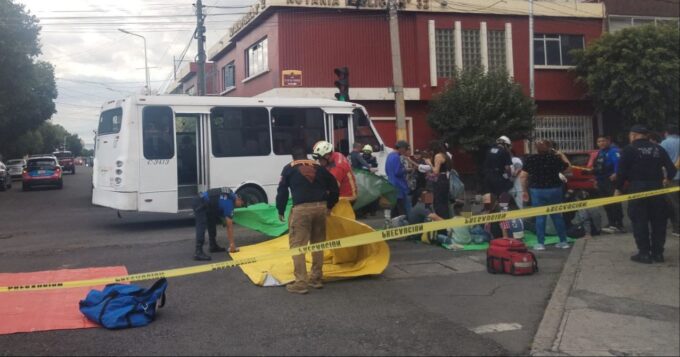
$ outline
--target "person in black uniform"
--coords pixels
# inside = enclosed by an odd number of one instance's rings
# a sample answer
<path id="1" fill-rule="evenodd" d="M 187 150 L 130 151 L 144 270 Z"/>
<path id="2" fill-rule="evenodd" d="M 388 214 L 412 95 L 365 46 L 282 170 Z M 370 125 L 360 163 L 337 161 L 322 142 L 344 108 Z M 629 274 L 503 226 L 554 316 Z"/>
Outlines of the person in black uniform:
<path id="1" fill-rule="evenodd" d="M 630 130 L 629 137 L 630 145 L 624 148 L 621 155 L 617 177 L 615 196 L 620 195 L 626 182 L 630 183 L 628 189 L 629 193 L 636 193 L 663 188 L 664 173 L 662 168 L 665 168 L 667 177 L 674 177 L 676 170 L 667 153 L 662 147 L 649 141 L 648 136 L 649 131 L 643 125 L 634 125 Z M 666 222 L 669 212 L 664 196 L 658 195 L 647 198 L 631 200 L 628 206 L 628 213 L 633 225 L 633 232 L 638 250 L 637 254 L 631 256 L 631 260 L 641 263 L 664 262 L 663 254 L 666 234 Z"/>
<path id="2" fill-rule="evenodd" d="M 229 252 L 234 253 L 239 251 L 234 242 L 233 225 L 233 213 L 234 209 L 245 205 L 242 199 L 227 187 L 211 189 L 202 193 L 195 197 L 193 201 L 192 206 L 195 218 L 195 226 L 196 240 L 194 260 L 203 261 L 211 260 L 211 257 L 202 252 L 205 239 L 205 232 L 207 228 L 209 239 L 209 252 L 213 253 L 220 252 L 224 252 L 226 249 L 218 245 L 216 239 L 217 231 L 216 229 L 217 223 L 224 219 L 227 230 L 227 235 L 230 245 Z"/>
<path id="3" fill-rule="evenodd" d="M 336 179 L 328 170 L 312 160 L 308 160 L 304 147 L 293 147 L 291 151 L 293 160 L 283 168 L 277 191 L 276 204 L 279 215 L 279 220 L 283 222 L 290 189 L 293 203 L 289 218 L 289 246 L 294 248 L 324 241 L 326 237 L 326 217 L 338 201 L 339 197 L 339 188 Z M 292 257 L 294 268 L 295 281 L 286 286 L 287 291 L 305 295 L 308 291 L 307 287 L 322 288 L 323 251 L 312 252 L 312 262 L 311 273 L 308 279 L 304 254 L 298 255 Z"/>
<path id="4" fill-rule="evenodd" d="M 514 186 L 510 179 L 512 171 L 512 161 L 510 152 L 511 142 L 507 136 L 501 136 L 496 141 L 496 145 L 492 147 L 488 150 L 486 158 L 483 164 L 483 168 L 485 193 L 490 194 L 495 197 L 490 201 L 495 201 L 502 193 L 506 193 Z M 491 204 L 488 200 L 484 203 Z"/>

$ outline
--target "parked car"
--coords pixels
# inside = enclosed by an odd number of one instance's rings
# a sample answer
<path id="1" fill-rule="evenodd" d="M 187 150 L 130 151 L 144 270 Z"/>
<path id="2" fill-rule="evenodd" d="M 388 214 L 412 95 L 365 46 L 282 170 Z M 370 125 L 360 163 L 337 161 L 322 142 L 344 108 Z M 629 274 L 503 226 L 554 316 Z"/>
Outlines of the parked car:
<path id="1" fill-rule="evenodd" d="M 0 191 L 4 191 L 7 189 L 11 188 L 12 184 L 11 176 L 5 165 L 1 160 L 0 163 Z"/>
<path id="2" fill-rule="evenodd" d="M 567 185 L 567 189 L 576 190 L 583 190 L 591 192 L 596 191 L 595 184 L 596 181 L 592 171 L 588 171 L 575 167 L 571 167 L 564 173 L 568 180 Z M 590 169 L 592 170 L 598 154 L 598 150 L 590 150 L 584 151 L 565 153 L 565 154 L 570 161 L 572 166 L 576 166 Z"/>
<path id="3" fill-rule="evenodd" d="M 6 165 L 12 179 L 18 178 L 19 179 L 21 178 L 23 170 L 26 166 L 26 160 L 22 159 L 13 159 L 7 161 Z"/>
<path id="4" fill-rule="evenodd" d="M 56 156 L 58 160 L 60 165 L 64 171 L 68 171 L 72 174 L 76 173 L 75 163 L 73 155 L 70 151 L 60 151 L 58 152 L 53 152 L 54 156 Z"/>
<path id="5" fill-rule="evenodd" d="M 36 186 L 44 186 L 46 185 L 55 186 L 59 189 L 63 188 L 62 170 L 56 158 L 52 156 L 29 158 L 27 161 L 27 165 L 22 174 L 22 190 L 27 191 Z"/>

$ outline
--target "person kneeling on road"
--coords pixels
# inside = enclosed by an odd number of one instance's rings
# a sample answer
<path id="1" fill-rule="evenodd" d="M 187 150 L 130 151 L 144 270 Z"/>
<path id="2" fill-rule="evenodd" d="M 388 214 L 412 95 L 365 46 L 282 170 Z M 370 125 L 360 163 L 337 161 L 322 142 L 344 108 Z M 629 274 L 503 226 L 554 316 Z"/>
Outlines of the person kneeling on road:
<path id="1" fill-rule="evenodd" d="M 339 188 L 336 179 L 329 171 L 312 160 L 308 160 L 304 148 L 300 147 L 294 147 L 291 149 L 293 161 L 283 168 L 276 196 L 276 205 L 279 215 L 279 220 L 283 222 L 290 189 L 293 205 L 290 212 L 289 223 L 289 242 L 290 248 L 305 246 L 311 243 L 323 242 L 326 237 L 326 217 L 339 200 Z M 314 288 L 322 288 L 323 251 L 312 252 L 312 262 L 311 275 L 308 280 L 304 253 L 293 257 L 295 281 L 285 287 L 290 293 L 306 294 L 308 285 Z"/>
<path id="2" fill-rule="evenodd" d="M 225 248 L 220 247 L 216 241 L 216 226 L 219 221 L 224 218 L 227 230 L 227 237 L 230 245 L 229 252 L 233 253 L 239 251 L 235 244 L 233 230 L 233 210 L 244 205 L 243 200 L 230 189 L 226 187 L 222 187 L 209 190 L 198 195 L 194 200 L 192 206 L 195 217 L 196 243 L 194 260 L 203 261 L 211 260 L 211 257 L 202 252 L 205 239 L 205 231 L 207 227 L 209 238 L 209 252 L 213 253 L 218 252 L 224 252 Z"/>
<path id="3" fill-rule="evenodd" d="M 436 214 L 433 209 L 432 206 L 434 198 L 432 192 L 426 189 L 423 189 L 416 193 L 418 200 L 417 204 L 413 206 L 408 215 L 402 215 L 392 219 L 392 227 L 394 228 L 408 225 L 419 224 L 431 221 L 440 221 L 444 219 Z M 451 238 L 445 234 L 437 233 L 435 240 L 430 243 L 446 246 L 452 244 Z M 420 240 L 420 234 L 416 235 L 410 236 L 406 239 L 416 240 Z"/>

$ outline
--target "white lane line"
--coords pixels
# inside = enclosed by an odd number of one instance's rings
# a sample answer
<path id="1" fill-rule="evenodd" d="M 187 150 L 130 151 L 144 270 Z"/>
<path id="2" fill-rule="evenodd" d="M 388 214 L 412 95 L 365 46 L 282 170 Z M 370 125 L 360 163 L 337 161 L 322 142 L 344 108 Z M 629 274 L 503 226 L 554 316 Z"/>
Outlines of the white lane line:
<path id="1" fill-rule="evenodd" d="M 500 332 L 510 331 L 522 329 L 522 325 L 518 323 L 495 323 L 497 324 L 492 324 L 479 326 L 471 329 L 474 333 L 480 334 Z"/>

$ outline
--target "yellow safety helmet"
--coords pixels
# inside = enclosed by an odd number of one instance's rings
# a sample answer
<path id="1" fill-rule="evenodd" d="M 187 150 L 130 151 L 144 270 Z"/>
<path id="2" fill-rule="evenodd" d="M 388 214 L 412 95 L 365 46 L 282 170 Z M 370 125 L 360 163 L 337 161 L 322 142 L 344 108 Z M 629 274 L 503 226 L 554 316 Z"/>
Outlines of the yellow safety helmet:
<path id="1" fill-rule="evenodd" d="M 366 153 L 372 153 L 373 151 L 373 150 L 372 146 L 367 144 L 368 145 L 365 145 L 362 149 L 363 152 Z"/>
<path id="2" fill-rule="evenodd" d="M 324 156 L 333 152 L 333 145 L 330 143 L 326 141 L 318 141 L 313 147 L 313 151 L 312 156 L 316 159 L 323 158 Z"/>

